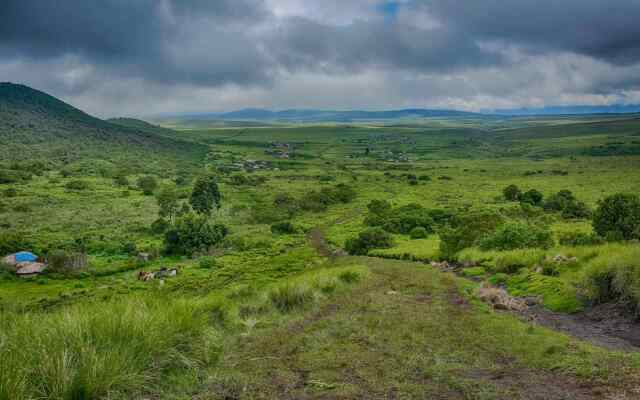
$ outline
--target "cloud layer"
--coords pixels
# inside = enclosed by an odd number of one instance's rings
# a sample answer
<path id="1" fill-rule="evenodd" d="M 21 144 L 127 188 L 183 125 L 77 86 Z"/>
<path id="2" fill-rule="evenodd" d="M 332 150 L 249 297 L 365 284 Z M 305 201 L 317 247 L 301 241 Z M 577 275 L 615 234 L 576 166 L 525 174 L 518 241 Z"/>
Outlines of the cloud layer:
<path id="1" fill-rule="evenodd" d="M 68 1 L 54 2 L 5 0 L 0 10 L 0 80 L 25 83 L 59 96 L 97 115 L 146 115 L 167 112 L 228 110 L 241 107 L 389 108 L 411 106 L 463 108 L 468 110 L 552 104 L 604 104 L 640 102 L 640 3 L 636 0 L 488 0 L 484 1 L 414 0 L 137 0 Z"/>

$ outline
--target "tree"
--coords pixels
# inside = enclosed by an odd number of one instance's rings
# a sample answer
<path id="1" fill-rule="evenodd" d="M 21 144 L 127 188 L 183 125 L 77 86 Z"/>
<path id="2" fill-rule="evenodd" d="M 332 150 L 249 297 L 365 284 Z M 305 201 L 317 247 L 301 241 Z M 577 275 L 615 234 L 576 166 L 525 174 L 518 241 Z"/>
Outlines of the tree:
<path id="1" fill-rule="evenodd" d="M 115 185 L 120 186 L 127 186 L 129 185 L 129 181 L 127 177 L 124 175 L 118 175 L 113 178 L 113 180 Z"/>
<path id="2" fill-rule="evenodd" d="M 519 199 L 521 203 L 524 203 L 529 204 L 535 206 L 541 206 L 543 201 L 544 197 L 542 193 L 535 189 L 532 189 L 522 194 Z"/>
<path id="3" fill-rule="evenodd" d="M 520 198 L 522 194 L 521 190 L 516 185 L 512 184 L 512 185 L 507 186 L 503 191 L 504 198 L 509 201 L 518 201 Z"/>
<path id="4" fill-rule="evenodd" d="M 215 210 L 219 209 L 221 204 L 221 195 L 217 184 L 216 177 L 212 175 L 199 177 L 194 186 L 190 199 L 190 204 L 194 211 L 201 214 L 210 215 Z"/>
<path id="5" fill-rule="evenodd" d="M 228 233 L 228 229 L 224 225 L 211 223 L 207 216 L 190 213 L 182 217 L 178 218 L 174 225 L 165 234 L 165 249 L 168 254 L 187 255 L 192 255 L 197 252 L 202 251 L 206 251 L 217 244 L 221 242 Z"/>
<path id="6" fill-rule="evenodd" d="M 171 222 L 175 216 L 179 213 L 180 205 L 178 193 L 174 186 L 164 186 L 156 195 L 156 200 L 158 204 L 159 208 L 159 215 L 164 218 L 168 218 Z"/>
<path id="7" fill-rule="evenodd" d="M 154 177 L 150 176 L 143 176 L 145 177 L 140 177 L 137 182 L 137 186 L 142 190 L 145 195 L 152 195 L 155 190 L 156 190 L 158 185 L 157 181 Z"/>
<path id="8" fill-rule="evenodd" d="M 371 250 L 377 248 L 389 248 L 393 246 L 393 237 L 384 230 L 378 227 L 370 228 L 360 233 L 357 237 L 347 240 L 345 248 L 351 255 L 366 255 Z"/>
<path id="9" fill-rule="evenodd" d="M 529 248 L 539 248 L 548 249 L 554 245 L 554 241 L 552 231 L 547 227 L 539 226 L 517 221 L 511 221 L 500 226 L 492 233 L 483 238 L 480 244 L 480 248 L 484 250 L 498 250 L 502 251 Z"/>
<path id="10" fill-rule="evenodd" d="M 599 202 L 593 217 L 593 229 L 601 236 L 613 240 L 621 239 L 625 240 L 640 239 L 640 197 L 630 194 L 615 194 Z"/>

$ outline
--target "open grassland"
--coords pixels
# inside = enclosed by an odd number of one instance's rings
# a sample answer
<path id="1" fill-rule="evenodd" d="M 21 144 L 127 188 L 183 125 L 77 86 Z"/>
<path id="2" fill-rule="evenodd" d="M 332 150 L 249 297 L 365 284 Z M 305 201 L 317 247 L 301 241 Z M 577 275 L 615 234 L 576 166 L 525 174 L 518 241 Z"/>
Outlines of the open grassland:
<path id="1" fill-rule="evenodd" d="M 440 119 L 389 124 L 245 126 L 206 126 L 198 123 L 176 132 L 125 119 L 111 122 L 208 150 L 207 156 L 183 163 L 157 152 L 147 167 L 144 159 L 101 157 L 98 151 L 65 163 L 55 159 L 38 166 L 30 178 L 0 183 L 0 246 L 10 248 L 18 237 L 22 248 L 42 255 L 59 249 L 88 252 L 89 267 L 74 273 L 49 272 L 26 280 L 4 270 L 0 276 L 0 399 L 265 398 L 622 399 L 640 397 L 640 360 L 637 353 L 606 349 L 491 309 L 478 300 L 478 287 L 490 284 L 516 296 L 536 297 L 545 309 L 565 314 L 581 313 L 603 303 L 621 302 L 632 314 L 640 309 L 640 251 L 637 242 L 560 243 L 568 235 L 589 237 L 594 232 L 590 218 L 568 218 L 540 207 L 527 207 L 504 198 L 502 189 L 514 183 L 524 192 L 535 188 L 546 198 L 566 189 L 593 211 L 601 200 L 616 193 L 640 194 L 640 120 L 629 117 L 586 117 L 582 118 Z M 482 248 L 479 241 L 451 255 L 441 252 L 446 221 L 419 237 L 406 230 L 389 228 L 391 245 L 365 252 L 368 256 L 346 257 L 343 249 L 372 223 L 369 206 L 374 199 L 388 201 L 392 211 L 412 204 L 458 217 L 476 212 L 494 212 L 506 221 L 545 227 L 551 233 L 552 245 L 508 250 Z M 175 189 L 178 204 L 187 204 L 198 176 L 215 174 L 222 195 L 221 206 L 210 219 L 229 227 L 229 234 L 213 248 L 187 255 L 165 254 L 164 234 L 152 228 L 160 211 L 158 196 L 167 187 Z M 137 279 L 139 272 L 179 266 L 178 277 L 144 282 Z M 0 167 L 11 174 L 33 168 L 32 159 Z M 138 181 L 152 175 L 158 186 L 146 195 Z M 458 274 L 443 273 L 428 263 L 449 261 Z M 318 204 L 317 192 L 346 198 Z M 140 252 L 150 255 L 150 262 L 137 259 Z"/>

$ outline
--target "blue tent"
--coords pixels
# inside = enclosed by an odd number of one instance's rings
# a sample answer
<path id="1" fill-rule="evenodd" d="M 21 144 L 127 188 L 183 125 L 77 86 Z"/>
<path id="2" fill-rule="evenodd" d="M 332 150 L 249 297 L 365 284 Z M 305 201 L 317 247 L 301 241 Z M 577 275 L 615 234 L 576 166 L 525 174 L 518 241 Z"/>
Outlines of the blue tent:
<path id="1" fill-rule="evenodd" d="M 24 262 L 36 262 L 38 258 L 39 257 L 30 252 L 22 251 L 24 252 L 19 252 L 15 254 L 15 260 L 17 263 Z"/>

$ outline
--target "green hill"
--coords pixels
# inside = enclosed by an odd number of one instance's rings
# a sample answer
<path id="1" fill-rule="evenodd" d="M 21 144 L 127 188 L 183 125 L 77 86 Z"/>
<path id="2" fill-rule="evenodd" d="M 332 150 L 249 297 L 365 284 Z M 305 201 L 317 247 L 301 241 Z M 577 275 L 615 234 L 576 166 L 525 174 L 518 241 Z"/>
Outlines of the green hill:
<path id="1" fill-rule="evenodd" d="M 27 159 L 46 159 L 52 162 L 66 163 L 80 159 L 93 158 L 113 160 L 124 159 L 138 160 L 142 157 L 156 159 L 200 160 L 206 151 L 206 147 L 172 138 L 170 130 L 164 129 L 162 134 L 146 127 L 116 124 L 96 118 L 50 95 L 23 85 L 0 82 L 0 161 L 21 161 Z"/>

